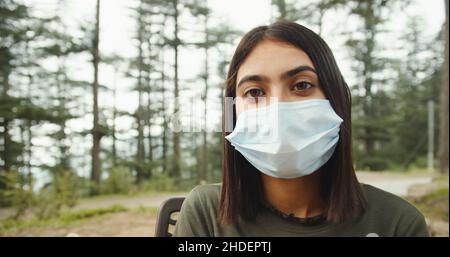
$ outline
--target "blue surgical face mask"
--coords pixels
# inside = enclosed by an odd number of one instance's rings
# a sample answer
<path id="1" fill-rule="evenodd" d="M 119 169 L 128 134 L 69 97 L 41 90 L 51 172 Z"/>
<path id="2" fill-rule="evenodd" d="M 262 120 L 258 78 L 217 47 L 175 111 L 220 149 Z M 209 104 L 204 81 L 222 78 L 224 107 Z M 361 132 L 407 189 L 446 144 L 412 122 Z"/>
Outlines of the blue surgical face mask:
<path id="1" fill-rule="evenodd" d="M 264 107 L 244 111 L 239 115 L 234 130 L 225 137 L 254 167 L 265 174 L 273 177 L 290 179 L 308 175 L 317 170 L 329 160 L 333 153 L 339 138 L 340 125 L 343 121 L 334 111 L 328 100 L 320 99 L 313 99 L 293 102 L 276 102 Z"/>

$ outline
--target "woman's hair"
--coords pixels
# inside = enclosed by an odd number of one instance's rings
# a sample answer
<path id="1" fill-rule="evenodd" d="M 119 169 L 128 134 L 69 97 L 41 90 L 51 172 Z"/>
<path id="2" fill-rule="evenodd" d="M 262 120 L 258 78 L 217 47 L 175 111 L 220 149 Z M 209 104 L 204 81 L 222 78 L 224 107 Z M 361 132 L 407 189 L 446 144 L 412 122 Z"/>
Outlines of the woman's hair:
<path id="1" fill-rule="evenodd" d="M 230 64 L 225 87 L 225 97 L 236 97 L 236 80 L 238 69 L 253 49 L 261 42 L 266 39 L 270 39 L 290 44 L 304 51 L 309 57 L 315 67 L 321 89 L 337 114 L 343 119 L 339 134 L 339 140 L 332 156 L 328 162 L 321 167 L 321 183 L 323 190 L 323 195 L 327 204 L 326 216 L 328 221 L 334 223 L 340 223 L 357 218 L 366 207 L 366 200 L 361 187 L 356 177 L 353 165 L 351 134 L 351 93 L 339 69 L 332 53 L 325 41 L 318 35 L 304 26 L 291 22 L 281 21 L 268 26 L 259 26 L 248 32 L 241 40 L 234 54 Z M 227 140 L 223 139 L 222 182 L 222 188 L 218 220 L 220 224 L 235 223 L 238 219 L 255 220 L 264 197 L 260 172 L 254 167 L 237 151 L 231 145 Z M 234 127 L 236 123 L 236 110 L 234 104 L 233 107 L 225 106 L 223 118 L 222 138 L 230 133 L 224 128 Z M 225 112 L 232 109 L 233 125 L 226 124 Z"/>

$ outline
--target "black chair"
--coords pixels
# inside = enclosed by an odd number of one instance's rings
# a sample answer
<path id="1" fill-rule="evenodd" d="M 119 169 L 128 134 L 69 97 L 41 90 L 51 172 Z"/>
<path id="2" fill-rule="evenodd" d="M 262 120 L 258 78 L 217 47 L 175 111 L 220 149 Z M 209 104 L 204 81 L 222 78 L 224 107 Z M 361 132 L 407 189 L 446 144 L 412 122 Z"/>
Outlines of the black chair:
<path id="1" fill-rule="evenodd" d="M 155 237 L 170 237 L 173 235 L 169 231 L 169 225 L 175 226 L 176 220 L 171 217 L 172 214 L 180 211 L 182 204 L 186 197 L 174 197 L 168 199 L 162 203 L 159 211 L 157 216 L 155 232 Z"/>

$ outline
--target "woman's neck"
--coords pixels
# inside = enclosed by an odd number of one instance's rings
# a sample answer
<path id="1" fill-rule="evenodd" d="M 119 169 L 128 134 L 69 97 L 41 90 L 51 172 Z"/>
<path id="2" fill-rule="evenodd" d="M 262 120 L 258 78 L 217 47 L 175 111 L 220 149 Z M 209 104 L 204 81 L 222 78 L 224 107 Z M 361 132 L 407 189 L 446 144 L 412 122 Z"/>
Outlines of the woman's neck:
<path id="1" fill-rule="evenodd" d="M 299 178 L 291 179 L 282 179 L 269 176 L 262 174 L 262 181 L 265 198 L 272 206 L 285 213 L 291 213 L 300 218 L 316 216 L 322 214 L 323 214 L 325 207 L 324 200 L 322 196 L 321 189 L 320 171 L 316 171 L 310 175 Z"/>

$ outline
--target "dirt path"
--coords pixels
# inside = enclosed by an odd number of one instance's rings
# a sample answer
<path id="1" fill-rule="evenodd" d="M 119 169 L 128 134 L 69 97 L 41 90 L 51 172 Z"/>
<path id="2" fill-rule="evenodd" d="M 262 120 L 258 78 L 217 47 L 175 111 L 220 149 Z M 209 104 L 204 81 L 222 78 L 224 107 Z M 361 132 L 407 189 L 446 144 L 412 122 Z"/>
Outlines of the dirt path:
<path id="1" fill-rule="evenodd" d="M 429 173 L 413 175 L 409 174 L 394 173 L 380 172 L 357 172 L 357 176 L 360 182 L 367 184 L 369 184 L 384 190 L 400 196 L 406 196 L 410 187 L 417 184 L 426 184 L 432 182 L 433 174 Z"/>
<path id="2" fill-rule="evenodd" d="M 83 236 L 141 236 L 150 237 L 154 236 L 156 218 L 156 214 L 143 212 L 136 210 L 125 211 L 127 212 L 112 213 L 103 215 L 82 220 L 68 225 L 66 224 L 54 224 L 36 225 L 24 228 L 11 229 L 1 235 L 6 236 Z"/>
<path id="3" fill-rule="evenodd" d="M 121 205 L 125 207 L 130 209 L 137 208 L 141 206 L 146 207 L 159 207 L 163 201 L 171 197 L 184 196 L 188 193 L 166 193 L 168 194 L 149 195 L 127 196 L 111 196 L 101 197 L 89 199 L 84 199 L 73 209 L 75 210 L 97 208 L 103 208 L 108 207 L 114 205 Z"/>
<path id="4" fill-rule="evenodd" d="M 72 209 L 74 211 L 87 209 L 106 208 L 115 205 L 120 205 L 127 208 L 128 211 L 107 214 L 78 221 L 72 224 L 57 224 L 35 225 L 30 227 L 8 230 L 3 236 L 65 236 L 69 235 L 88 236 L 153 236 L 154 234 L 156 219 L 156 213 L 147 208 L 159 208 L 162 202 L 171 197 L 180 196 L 184 196 L 188 193 L 169 193 L 165 194 L 159 193 L 155 195 L 148 194 L 133 196 L 103 196 L 92 198 L 82 199 L 77 206 Z M 13 210 L 9 208 L 0 209 L 0 220 L 5 218 L 12 214 Z"/>

